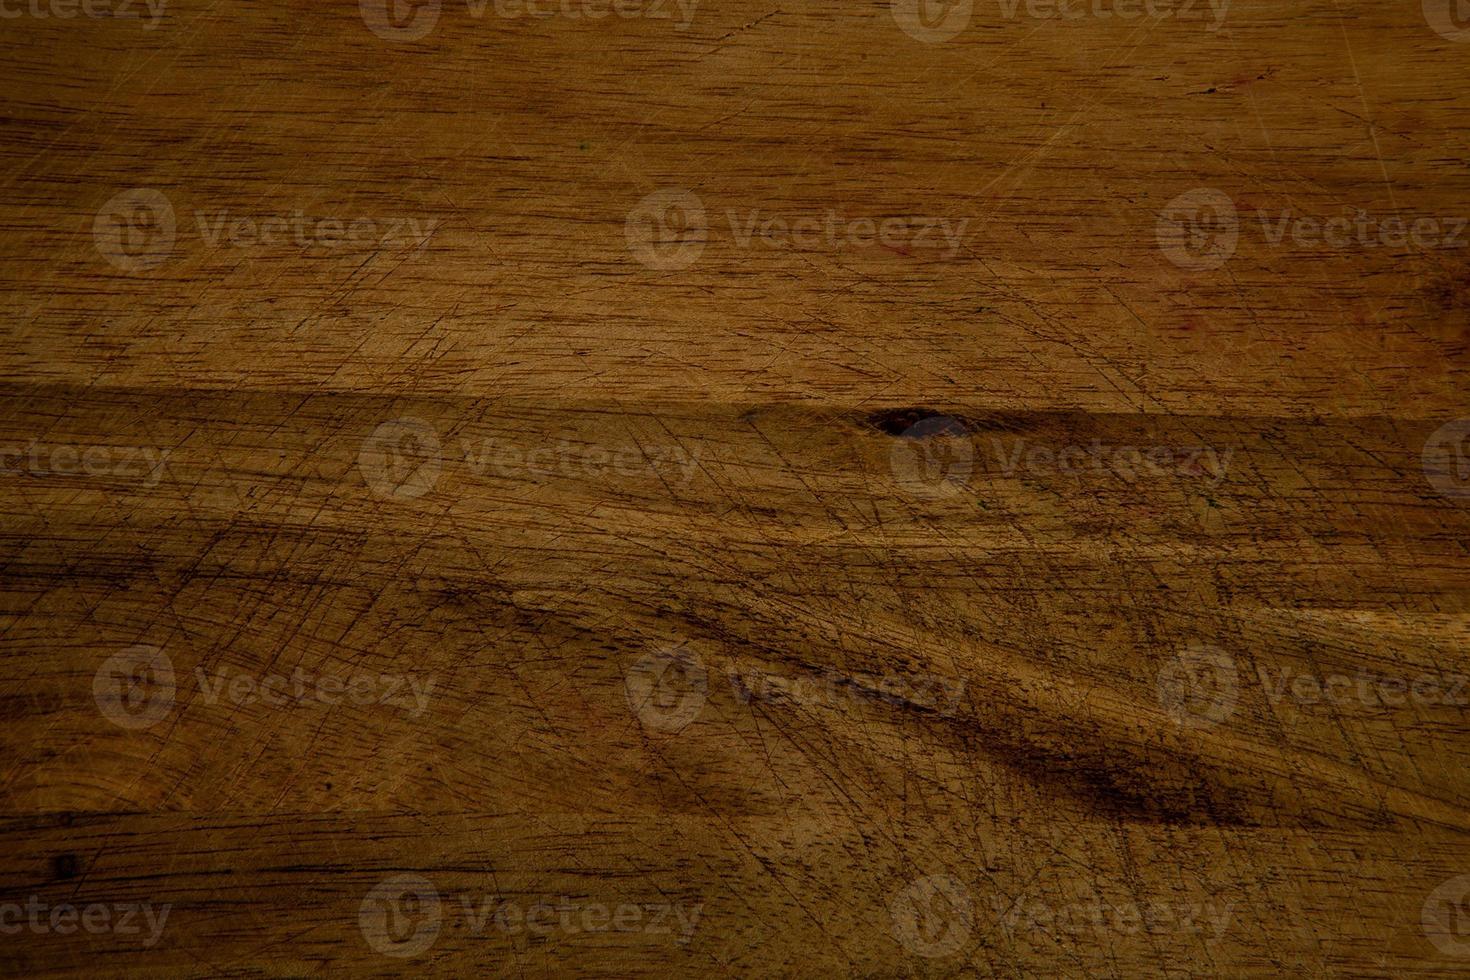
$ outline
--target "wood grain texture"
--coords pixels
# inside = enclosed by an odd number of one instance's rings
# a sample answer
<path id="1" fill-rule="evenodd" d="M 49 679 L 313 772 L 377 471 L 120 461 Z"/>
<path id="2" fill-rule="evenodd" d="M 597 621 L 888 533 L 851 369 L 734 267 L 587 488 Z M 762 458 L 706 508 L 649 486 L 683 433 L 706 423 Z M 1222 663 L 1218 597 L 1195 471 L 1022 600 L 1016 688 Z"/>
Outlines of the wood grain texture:
<path id="1" fill-rule="evenodd" d="M 0 968 L 13 975 L 1092 976 L 1462 976 L 1470 961 L 1470 500 L 1465 343 L 1470 324 L 1470 49 L 1447 5 L 1294 0 L 1154 16 L 1124 4 L 928 6 L 711 3 L 560 1 L 533 18 L 516 2 L 386 8 L 377 3 L 226 5 L 180 0 L 141 16 L 41 16 L 27 3 L 0 7 L 6 103 L 0 134 Z"/>

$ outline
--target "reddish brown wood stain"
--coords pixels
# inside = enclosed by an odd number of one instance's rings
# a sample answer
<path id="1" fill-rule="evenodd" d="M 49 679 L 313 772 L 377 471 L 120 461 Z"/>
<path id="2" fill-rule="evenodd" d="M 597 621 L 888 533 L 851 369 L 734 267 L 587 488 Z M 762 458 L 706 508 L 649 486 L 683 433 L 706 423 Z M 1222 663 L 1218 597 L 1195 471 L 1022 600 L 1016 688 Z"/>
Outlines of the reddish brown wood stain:
<path id="1" fill-rule="evenodd" d="M 1463 975 L 1469 962 L 1470 460 L 1466 365 L 1470 123 L 1462 92 L 1470 44 L 1436 5 L 1309 1 L 1179 15 L 1033 16 L 1027 3 L 783 5 L 567 0 L 528 17 L 523 3 L 217 5 L 171 0 L 160 12 L 45 0 L 0 9 L 8 97 L 0 122 L 0 655 L 0 967 L 17 975 L 288 975 L 856 976 Z"/>

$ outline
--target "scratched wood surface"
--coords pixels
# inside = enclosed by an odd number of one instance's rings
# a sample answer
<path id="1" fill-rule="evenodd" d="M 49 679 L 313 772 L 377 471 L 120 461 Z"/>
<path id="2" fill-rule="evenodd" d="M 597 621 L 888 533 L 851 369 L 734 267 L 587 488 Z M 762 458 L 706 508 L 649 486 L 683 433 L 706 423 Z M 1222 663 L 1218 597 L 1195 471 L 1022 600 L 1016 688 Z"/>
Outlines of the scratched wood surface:
<path id="1" fill-rule="evenodd" d="M 1408 2 L 834 4 L 635 0 L 425 5 L 27 0 L 0 8 L 0 315 L 0 967 L 14 975 L 1088 976 L 1463 975 L 1470 963 L 1470 459 L 1465 336 L 1470 328 L 1470 11 Z"/>

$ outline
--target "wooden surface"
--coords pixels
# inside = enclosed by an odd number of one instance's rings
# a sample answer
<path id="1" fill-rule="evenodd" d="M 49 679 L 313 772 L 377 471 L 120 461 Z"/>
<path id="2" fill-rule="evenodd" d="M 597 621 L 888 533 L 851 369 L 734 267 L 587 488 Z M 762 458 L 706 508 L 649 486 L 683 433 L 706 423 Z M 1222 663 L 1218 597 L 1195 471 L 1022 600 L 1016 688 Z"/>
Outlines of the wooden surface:
<path id="1" fill-rule="evenodd" d="M 170 3 L 157 18 L 17 15 L 0 25 L 7 88 L 0 139 L 0 962 L 7 974 L 593 976 L 1457 976 L 1470 967 L 1470 487 L 1461 468 L 1470 321 L 1470 47 L 1446 5 L 1328 0 L 1201 6 L 1184 16 L 1041 16 L 1045 7 L 623 2 L 622 15 L 570 0 L 542 19 L 453 0 L 392 22 L 379 3 Z"/>

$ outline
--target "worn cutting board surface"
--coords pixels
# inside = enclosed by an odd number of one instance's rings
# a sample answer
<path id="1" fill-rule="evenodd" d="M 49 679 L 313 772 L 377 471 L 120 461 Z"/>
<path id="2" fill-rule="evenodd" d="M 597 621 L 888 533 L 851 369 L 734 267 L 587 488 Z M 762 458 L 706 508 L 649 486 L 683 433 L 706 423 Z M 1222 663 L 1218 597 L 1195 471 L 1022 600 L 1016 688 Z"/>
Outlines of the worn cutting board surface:
<path id="1" fill-rule="evenodd" d="M 7 0 L 0 16 L 0 922 L 0 968 L 13 975 L 974 976 L 1458 976 L 1470 968 L 1470 438 L 1465 342 L 1470 323 L 1470 12 L 1461 0 L 986 0 L 826 3 L 749 0 L 468 0 L 226 4 L 175 0 Z"/>

